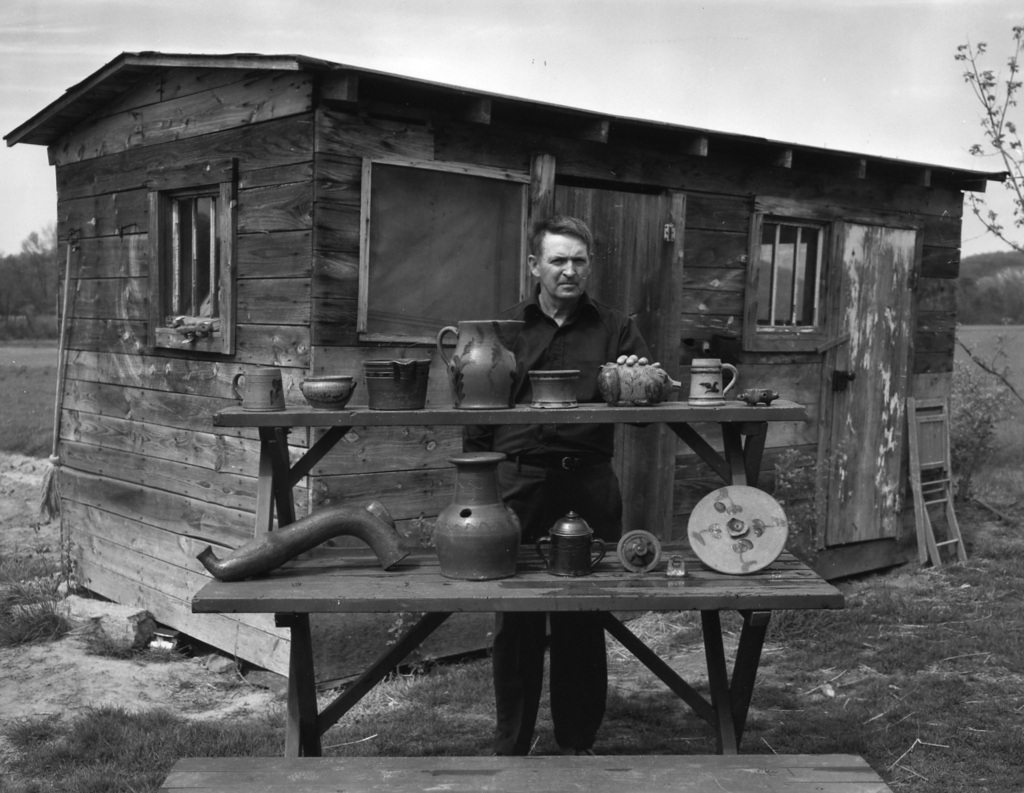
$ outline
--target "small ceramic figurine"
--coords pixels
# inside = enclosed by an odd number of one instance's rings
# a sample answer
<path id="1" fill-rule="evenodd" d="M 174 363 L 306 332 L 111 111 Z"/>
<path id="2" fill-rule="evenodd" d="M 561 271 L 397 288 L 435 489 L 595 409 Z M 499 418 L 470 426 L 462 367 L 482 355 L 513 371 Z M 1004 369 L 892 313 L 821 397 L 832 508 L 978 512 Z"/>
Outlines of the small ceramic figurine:
<path id="1" fill-rule="evenodd" d="M 680 387 L 681 383 L 672 379 L 665 370 L 661 369 L 659 363 L 650 364 L 646 358 L 641 358 L 633 365 L 626 364 L 627 356 L 620 356 L 616 362 L 603 364 L 598 375 L 598 388 L 607 404 L 615 406 L 649 406 L 665 401 Z"/>
<path id="2" fill-rule="evenodd" d="M 779 394 L 769 389 L 764 389 L 752 388 L 740 392 L 737 396 L 737 400 L 746 402 L 748 405 L 753 406 L 761 402 L 770 405 L 772 401 L 779 398 Z"/>

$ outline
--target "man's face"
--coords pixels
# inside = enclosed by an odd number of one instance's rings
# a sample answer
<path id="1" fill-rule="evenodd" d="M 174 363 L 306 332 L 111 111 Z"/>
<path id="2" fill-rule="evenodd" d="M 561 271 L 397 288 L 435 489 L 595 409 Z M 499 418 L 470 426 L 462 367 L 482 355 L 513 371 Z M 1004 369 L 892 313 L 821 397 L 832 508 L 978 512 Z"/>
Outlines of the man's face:
<path id="1" fill-rule="evenodd" d="M 539 256 L 530 255 L 528 261 L 532 275 L 539 279 L 541 289 L 555 304 L 562 304 L 575 300 L 583 293 L 591 267 L 589 253 L 584 242 L 575 236 L 547 233 L 543 239 Z"/>

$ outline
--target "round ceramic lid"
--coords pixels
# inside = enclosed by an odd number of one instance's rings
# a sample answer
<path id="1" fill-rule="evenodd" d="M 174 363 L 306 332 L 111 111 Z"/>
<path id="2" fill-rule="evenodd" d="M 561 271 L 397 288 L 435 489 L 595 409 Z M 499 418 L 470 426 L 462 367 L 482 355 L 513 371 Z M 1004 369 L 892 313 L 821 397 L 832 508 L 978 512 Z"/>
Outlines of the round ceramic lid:
<path id="1" fill-rule="evenodd" d="M 687 534 L 690 546 L 702 562 L 716 571 L 729 574 L 744 574 L 756 572 L 770 565 L 783 551 L 788 535 L 788 520 L 780 504 L 768 494 L 756 488 L 742 485 L 731 485 L 712 492 L 700 500 L 690 515 Z"/>

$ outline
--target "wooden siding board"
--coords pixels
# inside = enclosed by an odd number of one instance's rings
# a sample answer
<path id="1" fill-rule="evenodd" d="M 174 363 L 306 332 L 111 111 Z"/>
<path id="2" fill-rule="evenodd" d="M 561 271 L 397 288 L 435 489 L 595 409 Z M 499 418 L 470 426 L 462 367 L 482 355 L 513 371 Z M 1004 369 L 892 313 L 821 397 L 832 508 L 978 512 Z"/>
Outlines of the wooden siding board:
<path id="1" fill-rule="evenodd" d="M 152 456 L 128 454 L 108 447 L 65 441 L 60 448 L 62 465 L 78 471 L 157 489 L 197 500 L 215 503 L 228 508 L 256 513 L 256 478 L 252 476 L 190 465 L 176 459 L 167 460 Z"/>
<path id="2" fill-rule="evenodd" d="M 696 231 L 729 232 L 746 235 L 749 229 L 752 206 L 752 200 L 746 196 L 711 194 L 690 191 L 687 195 L 686 229 L 688 235 Z"/>
<path id="3" fill-rule="evenodd" d="M 146 321 L 148 314 L 148 278 L 79 278 L 77 285 L 74 309 L 74 319 L 104 319 L 132 321 Z"/>
<path id="4" fill-rule="evenodd" d="M 131 603 L 147 609 L 160 622 L 266 668 L 287 670 L 288 632 L 275 626 L 271 614 L 220 615 L 191 615 L 191 597 L 211 578 L 194 558 L 208 543 L 181 536 L 92 506 L 66 501 L 64 507 L 72 524 L 72 538 L 78 573 L 82 581 L 90 590 L 121 603 Z"/>
<path id="5" fill-rule="evenodd" d="M 147 278 L 149 270 L 148 234 L 127 234 L 123 236 L 111 236 L 96 238 L 80 238 L 76 251 L 72 251 L 71 264 L 72 277 L 78 279 Z M 67 261 L 67 242 L 60 242 L 57 253 L 58 259 L 62 264 Z M 67 240 L 67 228 L 59 238 Z"/>
<path id="6" fill-rule="evenodd" d="M 371 427 L 357 426 L 351 428 L 336 447 L 312 471 L 312 476 L 324 476 L 344 474 L 365 474 L 371 472 L 392 472 L 449 467 L 448 458 L 461 452 L 461 429 L 456 427 Z M 321 433 L 316 433 L 313 438 L 318 438 Z"/>
<path id="7" fill-rule="evenodd" d="M 317 250 L 359 255 L 360 241 L 360 208 L 338 203 L 326 202 L 318 202 L 315 211 L 315 223 L 316 235 L 315 246 Z"/>
<path id="8" fill-rule="evenodd" d="M 317 201 L 327 201 L 356 208 L 361 206 L 362 157 L 348 155 L 336 155 L 325 151 L 316 155 L 315 168 L 315 192 Z"/>
<path id="9" fill-rule="evenodd" d="M 425 125 L 387 120 L 322 109 L 317 115 L 316 153 L 361 158 L 376 158 L 397 157 L 430 160 L 435 159 L 433 134 Z"/>
<path id="10" fill-rule="evenodd" d="M 249 278 L 308 278 L 312 273 L 312 231 L 307 229 L 295 231 L 281 231 L 273 233 L 247 234 L 239 235 L 237 241 L 237 252 L 238 276 L 239 280 Z"/>
<path id="11" fill-rule="evenodd" d="M 255 473 L 259 452 L 258 442 L 254 439 L 239 438 L 226 434 L 196 432 L 68 409 L 62 413 L 60 432 L 61 443 L 68 442 L 82 443 L 138 457 L 145 456 L 173 461 L 212 471 L 248 475 Z"/>
<path id="12" fill-rule="evenodd" d="M 260 74 L 255 78 L 149 105 L 141 104 L 113 116 L 102 118 L 79 131 L 66 136 L 50 149 L 51 162 L 56 165 L 86 160 L 116 151 L 127 151 L 160 143 L 196 137 L 277 118 L 311 112 L 313 104 L 313 85 L 308 76 L 300 72 Z"/>
<path id="13" fill-rule="evenodd" d="M 276 185 L 239 191 L 237 221 L 239 234 L 302 230 L 312 228 L 313 209 L 312 184 L 308 182 L 291 184 Z"/>
<path id="14" fill-rule="evenodd" d="M 115 153 L 57 167 L 56 172 L 57 190 L 60 202 L 138 189 L 147 190 L 153 174 L 166 178 L 193 170 L 196 162 L 207 159 L 237 158 L 240 184 L 244 184 L 250 170 L 270 169 L 309 161 L 313 151 L 313 117 L 312 113 L 255 124 L 193 139 L 163 143 L 125 152 Z"/>
<path id="15" fill-rule="evenodd" d="M 250 540 L 253 535 L 253 514 L 159 490 L 63 467 L 60 482 L 62 499 L 83 504 L 114 513 L 128 519 L 145 523 L 174 533 L 206 542 L 216 542 L 233 548 Z"/>
<path id="16" fill-rule="evenodd" d="M 283 278 L 267 279 L 239 279 L 237 293 L 236 314 L 239 322 L 261 325 L 290 326 L 308 326 L 311 319 L 310 290 L 311 278 Z"/>
<path id="17" fill-rule="evenodd" d="M 139 108 L 157 105 L 199 94 L 208 94 L 213 90 L 260 78 L 260 72 L 243 69 L 217 69 L 168 68 L 154 72 L 147 73 L 128 90 L 124 90 L 94 113 L 91 120 L 105 119 Z"/>
<path id="18" fill-rule="evenodd" d="M 749 247 L 748 232 L 741 233 L 698 230 L 691 231 L 687 229 L 684 247 L 684 276 L 686 268 L 695 267 L 729 267 L 746 269 Z"/>
<path id="19" fill-rule="evenodd" d="M 306 369 L 310 365 L 312 345 L 309 325 L 269 326 L 239 323 L 236 327 L 236 349 L 234 359 L 239 362 Z"/>

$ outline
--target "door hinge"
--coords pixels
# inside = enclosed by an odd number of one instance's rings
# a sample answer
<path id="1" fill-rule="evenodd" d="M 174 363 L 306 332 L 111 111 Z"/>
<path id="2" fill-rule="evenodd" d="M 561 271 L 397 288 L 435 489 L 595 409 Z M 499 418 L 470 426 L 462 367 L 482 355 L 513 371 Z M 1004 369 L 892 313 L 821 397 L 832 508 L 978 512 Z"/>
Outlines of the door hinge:
<path id="1" fill-rule="evenodd" d="M 676 234 L 675 225 L 672 223 L 665 223 L 663 230 L 663 239 L 667 242 L 674 242 L 676 238 Z"/>

